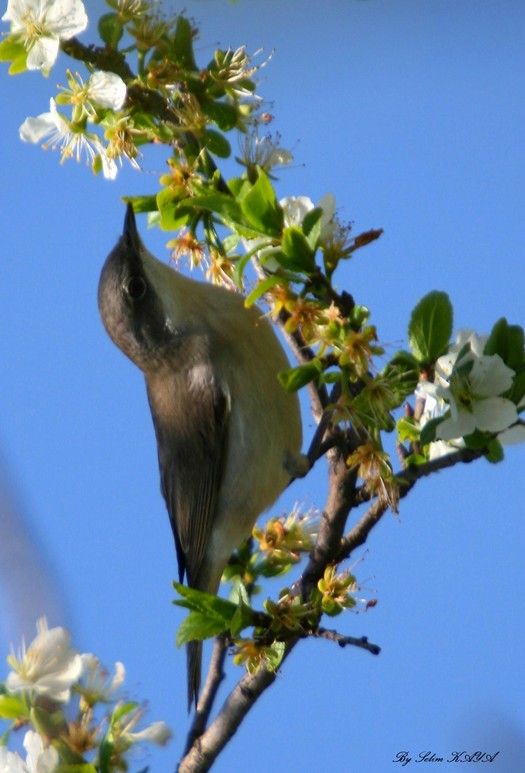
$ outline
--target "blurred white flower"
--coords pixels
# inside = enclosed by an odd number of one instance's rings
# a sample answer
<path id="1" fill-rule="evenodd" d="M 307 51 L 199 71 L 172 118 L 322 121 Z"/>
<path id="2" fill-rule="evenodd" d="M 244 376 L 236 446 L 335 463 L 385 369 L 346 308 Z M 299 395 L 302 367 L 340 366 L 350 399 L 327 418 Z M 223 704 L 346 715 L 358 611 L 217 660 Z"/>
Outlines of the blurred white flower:
<path id="1" fill-rule="evenodd" d="M 114 110 L 119 110 L 125 102 L 127 90 L 124 82 L 116 73 L 101 71 L 95 71 L 89 79 L 87 86 L 87 98 L 102 107 Z"/>
<path id="2" fill-rule="evenodd" d="M 134 742 L 147 741 L 163 746 L 172 738 L 172 732 L 166 723 L 162 721 L 156 721 L 151 724 L 142 730 L 137 732 L 127 732 L 126 736 Z"/>
<path id="3" fill-rule="evenodd" d="M 292 196 L 281 199 L 279 203 L 283 209 L 285 227 L 288 226 L 301 226 L 307 214 L 316 207 L 321 208 L 323 212 L 321 218 L 321 241 L 329 237 L 333 229 L 335 221 L 336 204 L 334 195 L 330 193 L 326 193 L 319 201 L 316 206 L 308 196 Z"/>
<path id="4" fill-rule="evenodd" d="M 29 773 L 52 773 L 58 768 L 59 762 L 59 755 L 55 748 L 51 747 L 44 748 L 43 741 L 40 735 L 34 731 L 28 730 L 25 735 L 23 745 L 27 752 L 26 763 L 24 769 Z"/>
<path id="5" fill-rule="evenodd" d="M 43 145 L 44 148 L 59 149 L 61 154 L 61 162 L 72 156 L 78 162 L 84 157 L 92 166 L 98 156 L 101 160 L 104 177 L 108 179 L 115 179 L 117 172 L 116 163 L 107 157 L 107 153 L 98 137 L 85 135 L 84 131 L 76 130 L 57 109 L 55 99 L 50 99 L 50 111 L 34 117 L 28 117 L 20 127 L 19 132 L 20 137 L 23 141 L 37 143 L 47 140 Z"/>
<path id="6" fill-rule="evenodd" d="M 22 758 L 15 752 L 11 752 L 4 746 L 0 746 L 0 773 L 27 773 L 27 767 Z"/>
<path id="7" fill-rule="evenodd" d="M 63 627 L 49 629 L 44 617 L 37 622 L 37 636 L 26 650 L 24 642 L 18 659 L 13 653 L 6 660 L 13 670 L 9 672 L 5 683 L 6 689 L 10 692 L 33 691 L 37 694 L 58 702 L 65 702 L 69 700 L 72 685 L 80 678 L 82 671 L 82 658 L 70 645 L 70 635 Z"/>
<path id="8" fill-rule="evenodd" d="M 145 713 L 143 707 L 138 707 L 127 715 L 122 722 L 116 734 L 126 746 L 142 741 L 149 741 L 163 746 L 172 738 L 172 732 L 165 722 L 159 721 L 153 723 L 142 730 L 135 732 L 132 730 L 140 721 Z"/>
<path id="9" fill-rule="evenodd" d="M 88 653 L 81 655 L 83 668 L 82 679 L 79 689 L 84 699 L 88 704 L 93 705 L 98 702 L 107 702 L 112 700 L 115 692 L 120 688 L 124 681 L 125 677 L 125 666 L 120 662 L 116 662 L 114 676 L 110 679 L 108 673 L 103 667 L 98 658 L 92 654 Z"/>
<path id="10" fill-rule="evenodd" d="M 1 20 L 11 22 L 11 34 L 21 41 L 28 52 L 27 61 L 27 69 L 32 70 L 49 70 L 57 58 L 60 40 L 68 40 L 86 29 L 88 21 L 83 2 L 79 0 L 8 0 L 7 9 Z"/>

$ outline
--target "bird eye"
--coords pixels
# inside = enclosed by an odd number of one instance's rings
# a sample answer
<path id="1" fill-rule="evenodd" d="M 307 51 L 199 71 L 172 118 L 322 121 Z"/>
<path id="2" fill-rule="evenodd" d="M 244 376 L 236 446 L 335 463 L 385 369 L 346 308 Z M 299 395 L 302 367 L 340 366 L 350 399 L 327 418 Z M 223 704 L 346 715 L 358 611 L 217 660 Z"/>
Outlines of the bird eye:
<path id="1" fill-rule="evenodd" d="M 147 288 L 144 278 L 139 275 L 135 275 L 130 277 L 125 286 L 126 291 L 128 295 L 133 301 L 140 300 L 145 296 Z"/>

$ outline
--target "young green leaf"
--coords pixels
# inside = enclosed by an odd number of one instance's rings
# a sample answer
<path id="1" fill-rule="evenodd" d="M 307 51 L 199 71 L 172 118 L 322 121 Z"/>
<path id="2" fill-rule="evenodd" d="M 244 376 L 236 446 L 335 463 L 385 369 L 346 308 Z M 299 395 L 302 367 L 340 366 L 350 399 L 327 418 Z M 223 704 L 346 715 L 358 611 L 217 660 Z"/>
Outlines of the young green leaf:
<path id="1" fill-rule="evenodd" d="M 448 295 L 440 291 L 432 291 L 422 298 L 415 307 L 412 312 L 408 330 L 410 347 L 415 358 L 422 364 L 433 363 L 438 357 L 446 352 L 452 332 L 453 320 L 453 309 Z"/>
<path id="2" fill-rule="evenodd" d="M 424 445 L 436 440 L 436 432 L 438 425 L 447 417 L 443 416 L 444 417 L 437 417 L 430 420 L 425 424 L 421 431 L 420 438 L 420 442 Z"/>
<path id="3" fill-rule="evenodd" d="M 293 271 L 299 271 L 307 273 L 312 272 L 315 268 L 314 252 L 311 248 L 309 243 L 302 230 L 297 226 L 292 225 L 284 229 L 282 241 L 282 255 L 277 258 L 284 267 Z"/>
<path id="4" fill-rule="evenodd" d="M 242 211 L 249 224 L 260 233 L 270 236 L 278 236 L 281 232 L 283 220 L 283 211 L 277 202 L 275 192 L 267 175 L 262 169 L 258 169 L 258 177 L 256 182 L 240 201 Z"/>
<path id="5" fill-rule="evenodd" d="M 484 348 L 484 354 L 489 355 L 498 354 L 509 368 L 516 370 L 524 363 L 524 329 L 517 325 L 509 325 L 505 318 L 500 318 L 494 325 Z"/>
<path id="6" fill-rule="evenodd" d="M 227 139 L 220 133 L 212 129 L 208 129 L 204 132 L 203 143 L 209 152 L 221 158 L 228 158 L 231 153 L 231 147 Z"/>
<path id="7" fill-rule="evenodd" d="M 177 22 L 173 43 L 173 52 L 174 58 L 185 70 L 197 70 L 197 65 L 194 57 L 193 48 L 193 31 L 190 22 L 181 15 Z"/>
<path id="8" fill-rule="evenodd" d="M 291 392 L 295 392 L 308 383 L 314 380 L 322 371 L 323 367 L 321 361 L 314 358 L 311 362 L 292 368 L 281 371 L 278 375 L 279 381 L 286 391 Z"/>
<path id="9" fill-rule="evenodd" d="M 279 277 L 275 276 L 270 276 L 259 282 L 255 287 L 248 295 L 245 299 L 244 303 L 245 307 L 249 308 L 272 287 L 281 281 Z"/>

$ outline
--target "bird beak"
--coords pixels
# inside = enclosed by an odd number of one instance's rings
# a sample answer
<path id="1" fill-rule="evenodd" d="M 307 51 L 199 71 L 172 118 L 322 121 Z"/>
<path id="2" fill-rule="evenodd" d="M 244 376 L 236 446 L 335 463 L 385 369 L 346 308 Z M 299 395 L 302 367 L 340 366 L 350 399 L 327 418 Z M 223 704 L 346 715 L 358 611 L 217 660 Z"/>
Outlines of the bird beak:
<path id="1" fill-rule="evenodd" d="M 137 255 L 140 254 L 142 243 L 137 229 L 133 205 L 129 202 L 127 205 L 126 213 L 124 221 L 123 236 L 128 245 Z"/>

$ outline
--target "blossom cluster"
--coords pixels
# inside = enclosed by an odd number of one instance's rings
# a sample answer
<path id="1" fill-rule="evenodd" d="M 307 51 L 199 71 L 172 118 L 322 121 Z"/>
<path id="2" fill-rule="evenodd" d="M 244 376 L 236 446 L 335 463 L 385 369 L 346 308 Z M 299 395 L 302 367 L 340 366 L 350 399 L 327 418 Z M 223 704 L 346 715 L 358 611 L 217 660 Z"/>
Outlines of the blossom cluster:
<path id="1" fill-rule="evenodd" d="M 113 676 L 109 675 L 96 656 L 90 653 L 81 654 L 72 647 L 68 631 L 61 627 L 49 628 L 44 617 L 37 624 L 37 636 L 27 648 L 23 643 L 19 653 L 9 655 L 7 659 L 11 669 L 0 691 L 0 718 L 11 720 L 12 724 L 3 737 L 5 742 L 15 729 L 33 724 L 35 729 L 27 729 L 22 743 L 27 753 L 25 760 L 16 752 L 0 745 L 0 772 L 5 773 L 53 773 L 74 754 L 77 762 L 95 765 L 104 748 L 104 754 L 109 756 L 109 770 L 126 769 L 126 755 L 136 743 L 149 742 L 164 745 L 172 735 L 165 722 L 155 722 L 140 730 L 135 729 L 145 714 L 144 707 L 119 697 L 125 677 L 125 669 L 122 663 L 116 662 Z M 104 719 L 95 713 L 98 703 L 107 707 Z"/>
<path id="2" fill-rule="evenodd" d="M 432 460 L 466 445 L 464 439 L 477 431 L 494 435 L 501 444 L 511 444 L 525 441 L 525 423 L 520 420 L 519 412 L 525 408 L 525 397 L 521 397 L 517 403 L 509 397 L 517 372 L 507 365 L 499 354 L 485 354 L 485 348 L 488 338 L 469 330 L 461 330 L 446 354 L 438 358 L 435 364 L 434 381 L 421 380 L 416 391 L 416 397 L 423 402 L 423 410 L 419 420 L 421 428 L 433 419 L 435 423 L 435 440 L 430 443 L 429 455 Z"/>

